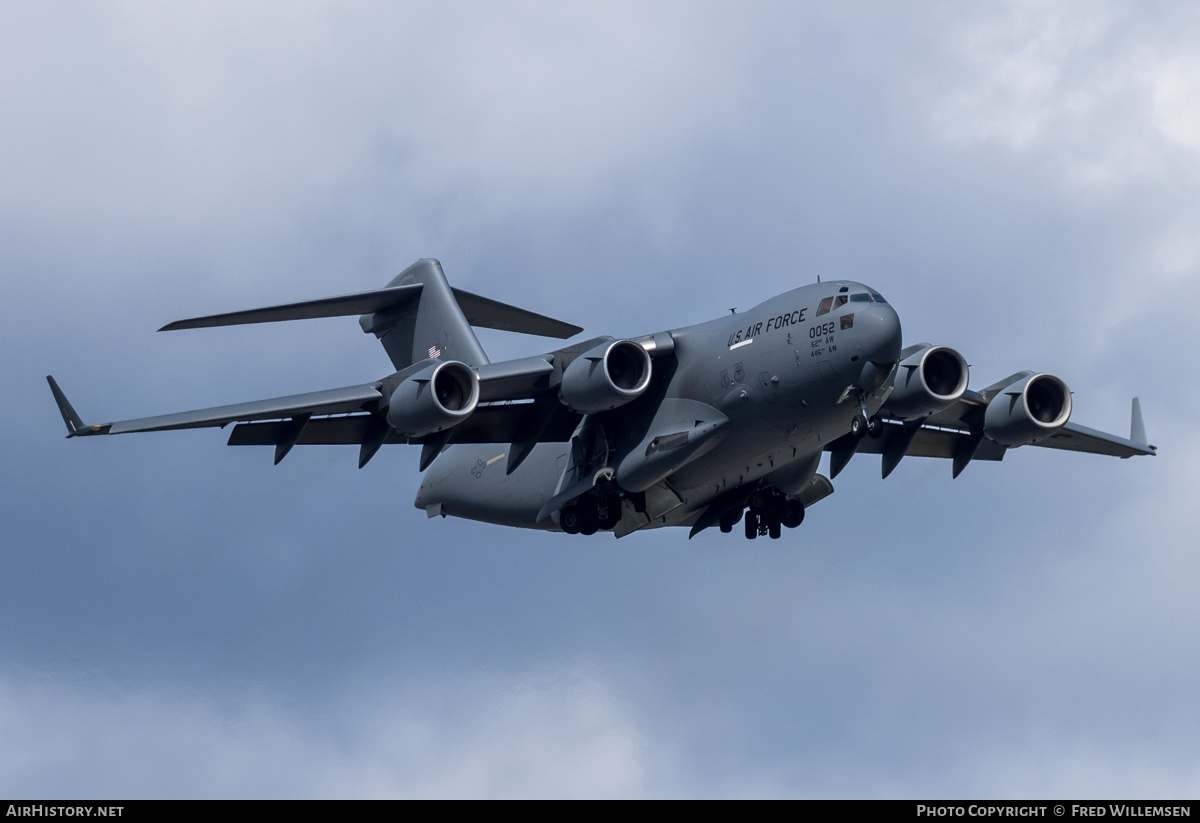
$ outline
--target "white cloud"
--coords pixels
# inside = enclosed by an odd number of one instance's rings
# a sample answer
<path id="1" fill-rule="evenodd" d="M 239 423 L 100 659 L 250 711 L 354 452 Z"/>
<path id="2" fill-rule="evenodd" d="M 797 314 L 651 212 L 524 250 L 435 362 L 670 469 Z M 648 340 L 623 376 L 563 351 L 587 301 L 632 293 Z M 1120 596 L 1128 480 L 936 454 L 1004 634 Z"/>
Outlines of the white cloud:
<path id="1" fill-rule="evenodd" d="M 1001 150 L 1017 161 L 1015 169 L 1040 171 L 1049 185 L 1038 189 L 1042 203 L 1061 197 L 1074 205 L 1072 223 L 1046 227 L 1051 236 L 1060 231 L 1093 255 L 1075 270 L 1058 271 L 1045 288 L 1075 280 L 1062 297 L 1071 301 L 1071 318 L 1055 319 L 1055 326 L 1074 325 L 1075 344 L 1082 351 L 1101 352 L 1126 368 L 1152 328 L 1157 345 L 1175 351 L 1195 345 L 1195 335 L 1184 308 L 1200 296 L 1200 250 L 1195 231 L 1200 212 L 1200 61 L 1193 53 L 1200 20 L 1191 4 L 1164 4 L 1151 8 L 1119 2 L 1080 2 L 1076 0 L 1016 1 L 973 14 L 950 38 L 960 68 L 932 109 L 933 129 L 940 139 L 964 151 Z M 1090 228 L 1093 239 L 1080 234 Z"/>
<path id="2" fill-rule="evenodd" d="M 420 685 L 398 681 L 385 690 L 344 696 L 319 711 L 295 711 L 251 691 L 221 700 L 201 693 L 164 690 L 121 691 L 6 677 L 0 683 L 0 789 L 9 795 L 61 797 L 616 797 L 661 793 L 666 769 L 659 751 L 652 757 L 635 719 L 602 678 L 585 667 L 518 677 L 476 675 Z"/>
<path id="3" fill-rule="evenodd" d="M 942 796 L 959 797 L 973 795 L 1015 799 L 1032 798 L 1162 799 L 1194 797 L 1200 789 L 1200 759 L 1180 759 L 1176 752 L 1166 753 L 1142 746 L 1118 753 L 1111 748 L 1072 744 L 1037 734 L 1028 746 L 1018 751 L 998 752 L 956 778 L 953 788 L 946 787 Z"/>
<path id="4" fill-rule="evenodd" d="M 990 9 L 961 26 L 953 45 L 965 69 L 935 107 L 933 122 L 939 136 L 957 145 L 996 144 L 1018 152 L 1047 152 L 1068 182 L 1091 197 L 1131 183 L 1172 178 L 1182 173 L 1194 181 L 1200 173 L 1200 120 L 1195 103 L 1200 97 L 1200 64 L 1191 52 L 1199 21 L 1190 15 L 1154 14 L 1119 3 L 1015 0 L 996 12 Z"/>
<path id="5" fill-rule="evenodd" d="M 1069 9 L 1062 3 L 1016 3 L 1008 3 L 1005 11 L 963 28 L 956 45 L 964 61 L 977 67 L 978 75 L 947 94 L 936 114 L 944 138 L 957 142 L 994 141 L 1015 149 L 1024 149 L 1043 137 L 1051 121 L 1065 112 L 1089 109 L 1087 94 L 1067 94 L 1070 64 L 1077 54 L 1093 45 L 1106 26 L 1108 13 L 1093 3 L 1082 9 Z"/>

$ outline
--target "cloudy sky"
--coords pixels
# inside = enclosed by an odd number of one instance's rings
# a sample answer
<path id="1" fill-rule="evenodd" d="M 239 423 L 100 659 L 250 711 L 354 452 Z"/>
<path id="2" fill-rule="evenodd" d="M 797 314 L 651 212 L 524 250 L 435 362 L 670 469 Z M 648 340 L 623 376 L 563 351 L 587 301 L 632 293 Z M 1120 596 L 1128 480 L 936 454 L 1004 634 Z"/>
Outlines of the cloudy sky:
<path id="1" fill-rule="evenodd" d="M 688 3 L 0 3 L 0 524 L 0 794 L 38 797 L 471 796 L 1195 797 L 1200 791 L 1199 437 L 1194 426 L 1200 281 L 1200 9 L 1188 2 Z M 951 479 L 948 464 L 912 458 L 881 482 L 877 457 L 859 456 L 799 529 L 774 542 L 679 530 L 587 539 L 427 518 L 414 507 L 417 450 L 389 447 L 360 472 L 352 447 L 299 447 L 277 467 L 269 449 L 232 449 L 212 430 L 67 441 L 43 376 L 53 372 L 89 423 L 359 383 L 391 371 L 382 348 L 351 319 L 155 334 L 171 319 L 375 288 L 423 256 L 439 257 L 454 285 L 583 325 L 591 334 L 635 335 L 701 321 L 825 276 L 861 279 L 884 293 L 900 313 L 907 341 L 952 344 L 969 358 L 976 388 L 1024 367 L 1055 372 L 1072 386 L 1078 423 L 1126 433 L 1131 396 L 1140 395 L 1158 457 L 1130 461 L 1026 449 Z M 493 359 L 545 351 L 544 340 L 481 333 Z"/>

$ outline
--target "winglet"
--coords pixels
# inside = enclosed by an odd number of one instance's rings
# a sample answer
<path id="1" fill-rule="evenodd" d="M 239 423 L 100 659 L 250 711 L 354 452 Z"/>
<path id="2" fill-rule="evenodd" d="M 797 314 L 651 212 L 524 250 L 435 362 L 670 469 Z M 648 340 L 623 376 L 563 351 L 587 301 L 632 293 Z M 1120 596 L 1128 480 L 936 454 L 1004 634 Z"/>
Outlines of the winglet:
<path id="1" fill-rule="evenodd" d="M 1141 410 L 1139 398 L 1135 397 L 1132 400 L 1130 440 L 1136 443 L 1146 445 L 1148 444 L 1146 433 Z"/>
<path id="2" fill-rule="evenodd" d="M 62 391 L 53 377 L 47 374 L 47 379 L 59 410 L 68 429 L 68 437 L 75 436 L 87 428 Z"/>

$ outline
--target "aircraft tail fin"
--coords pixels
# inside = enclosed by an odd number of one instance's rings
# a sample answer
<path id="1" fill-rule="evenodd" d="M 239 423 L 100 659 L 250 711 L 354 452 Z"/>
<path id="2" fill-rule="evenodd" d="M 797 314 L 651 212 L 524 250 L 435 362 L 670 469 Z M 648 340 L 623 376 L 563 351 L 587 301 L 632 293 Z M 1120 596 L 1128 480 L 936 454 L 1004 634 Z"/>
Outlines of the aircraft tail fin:
<path id="1" fill-rule="evenodd" d="M 409 266 L 388 284 L 388 288 L 402 287 L 414 290 L 417 299 L 365 313 L 359 319 L 364 332 L 374 333 L 383 345 L 395 368 L 403 369 L 421 360 L 432 358 L 460 361 L 475 366 L 490 363 L 456 299 L 438 260 L 426 257 Z"/>
<path id="2" fill-rule="evenodd" d="M 374 333 L 382 342 L 395 367 L 401 369 L 426 358 L 441 358 L 461 361 L 474 366 L 484 365 L 489 362 L 471 327 L 481 327 L 565 339 L 583 331 L 579 327 L 449 286 L 440 262 L 428 257 L 408 267 L 389 284 L 389 288 L 420 289 L 418 300 L 363 314 L 359 322 L 365 332 Z"/>

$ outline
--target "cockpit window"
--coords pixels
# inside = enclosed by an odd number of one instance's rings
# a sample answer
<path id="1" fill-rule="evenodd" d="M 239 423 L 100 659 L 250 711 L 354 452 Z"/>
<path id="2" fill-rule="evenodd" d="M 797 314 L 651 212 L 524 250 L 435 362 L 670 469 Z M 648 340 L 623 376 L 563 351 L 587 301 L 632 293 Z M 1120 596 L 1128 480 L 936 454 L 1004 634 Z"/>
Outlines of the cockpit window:
<path id="1" fill-rule="evenodd" d="M 877 292 L 868 289 L 867 293 L 857 293 L 850 295 L 850 302 L 859 303 L 864 303 L 868 302 L 887 305 L 887 301 Z"/>
<path id="2" fill-rule="evenodd" d="M 815 316 L 821 316 L 839 308 L 847 304 L 849 297 L 845 294 L 840 294 L 835 297 L 828 297 L 823 299 L 820 303 Z"/>

